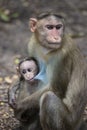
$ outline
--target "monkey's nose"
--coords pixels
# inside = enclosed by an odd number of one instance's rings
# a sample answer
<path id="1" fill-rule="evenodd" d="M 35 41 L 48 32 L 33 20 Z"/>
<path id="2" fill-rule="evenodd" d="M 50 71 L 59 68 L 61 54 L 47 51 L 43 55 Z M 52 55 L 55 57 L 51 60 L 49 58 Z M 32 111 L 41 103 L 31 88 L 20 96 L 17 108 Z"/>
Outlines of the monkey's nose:
<path id="1" fill-rule="evenodd" d="M 54 37 L 54 41 L 56 42 L 60 42 L 61 41 L 61 37 Z"/>
<path id="2" fill-rule="evenodd" d="M 58 40 L 58 37 L 54 37 L 55 40 Z"/>

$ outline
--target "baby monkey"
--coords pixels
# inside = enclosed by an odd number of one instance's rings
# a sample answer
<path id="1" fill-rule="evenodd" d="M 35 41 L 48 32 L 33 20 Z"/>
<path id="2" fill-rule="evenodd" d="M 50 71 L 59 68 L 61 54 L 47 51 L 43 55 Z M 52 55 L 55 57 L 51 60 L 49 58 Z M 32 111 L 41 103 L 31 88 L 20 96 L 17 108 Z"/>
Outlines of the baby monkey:
<path id="1" fill-rule="evenodd" d="M 41 79 L 39 79 L 40 76 L 43 80 L 44 78 L 43 74 L 44 72 L 44 67 L 43 67 L 41 72 L 40 73 L 39 66 L 39 65 L 36 59 L 32 57 L 24 59 L 18 64 L 17 71 L 19 75 L 19 79 L 9 88 L 8 93 L 8 101 L 9 105 L 13 108 L 15 117 L 20 121 L 21 125 L 20 127 L 23 129 L 30 130 L 39 130 L 37 129 L 41 130 L 41 126 L 39 122 L 40 122 L 39 119 L 38 109 L 33 112 L 34 113 L 32 117 L 32 112 L 30 113 L 27 109 L 27 113 L 25 110 L 22 114 L 20 112 L 19 114 L 16 108 L 17 108 L 17 103 L 19 103 L 27 97 L 28 97 L 33 93 L 40 89 L 40 87 L 42 83 Z"/>
<path id="2" fill-rule="evenodd" d="M 10 87 L 8 92 L 9 100 L 9 104 L 14 110 L 16 107 L 16 101 L 17 101 L 21 102 L 20 101 L 34 92 L 38 89 L 36 86 L 38 84 L 38 80 L 33 78 L 39 73 L 39 67 L 38 63 L 36 59 L 32 57 L 28 57 L 30 58 L 26 58 L 20 61 L 17 67 L 17 71 L 19 76 L 18 82 L 17 80 L 16 83 L 12 85 L 11 89 Z"/>
<path id="3" fill-rule="evenodd" d="M 18 65 L 17 70 L 19 72 L 20 76 L 21 79 L 25 79 L 25 80 L 30 82 L 31 84 L 34 80 L 34 77 L 38 74 L 39 70 L 38 64 L 35 58 L 31 57 L 26 59 L 25 59 L 21 61 Z"/>

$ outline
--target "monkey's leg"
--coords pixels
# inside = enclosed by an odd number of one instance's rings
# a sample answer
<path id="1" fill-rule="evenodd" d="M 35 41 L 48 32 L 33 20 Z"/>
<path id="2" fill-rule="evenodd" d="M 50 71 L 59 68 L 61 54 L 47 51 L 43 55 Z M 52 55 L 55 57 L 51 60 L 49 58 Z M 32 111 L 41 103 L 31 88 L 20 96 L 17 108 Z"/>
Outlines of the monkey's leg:
<path id="1" fill-rule="evenodd" d="M 53 92 L 50 91 L 42 95 L 40 102 L 40 119 L 43 130 L 68 130 L 68 129 L 72 130 L 71 126 L 67 125 L 66 116 L 66 109 L 63 103 L 62 103 L 60 98 L 56 96 Z"/>

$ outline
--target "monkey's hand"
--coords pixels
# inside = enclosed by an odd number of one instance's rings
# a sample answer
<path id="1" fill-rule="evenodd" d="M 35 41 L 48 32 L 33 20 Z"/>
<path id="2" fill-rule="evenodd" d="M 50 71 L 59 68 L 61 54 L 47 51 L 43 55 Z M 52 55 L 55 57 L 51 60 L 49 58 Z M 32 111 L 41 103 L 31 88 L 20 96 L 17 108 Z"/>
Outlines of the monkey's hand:
<path id="1" fill-rule="evenodd" d="M 37 113 L 39 113 L 39 105 L 38 104 L 39 104 L 39 102 L 37 103 L 37 101 L 35 99 L 32 99 L 33 98 L 33 95 L 32 96 L 28 96 L 27 98 L 25 98 L 26 99 L 28 98 L 28 101 L 27 100 L 23 100 L 23 101 L 17 102 L 17 105 L 16 105 L 16 113 L 18 113 L 16 114 L 16 117 L 18 120 L 23 121 L 23 122 L 28 120 L 29 121 L 29 119 L 30 119 L 35 116 Z M 37 104 L 36 104 L 37 103 Z"/>
<path id="2" fill-rule="evenodd" d="M 15 114 L 17 119 L 23 122 L 27 122 L 28 120 L 28 124 L 30 120 L 30 123 L 33 119 L 33 118 L 37 116 L 39 112 L 39 109 L 29 109 L 23 110 L 25 109 L 20 109 L 15 111 L 17 112 Z"/>
<path id="3" fill-rule="evenodd" d="M 40 103 L 40 99 L 43 93 L 47 92 L 48 90 L 49 92 L 49 86 L 44 86 L 46 87 L 42 88 L 31 95 L 27 97 L 19 103 L 18 101 L 17 106 L 18 111 L 19 110 L 24 109 L 22 110 L 27 110 L 28 109 L 31 113 L 32 108 L 33 110 L 33 111 L 37 109 L 39 109 L 40 105 L 39 107 Z"/>
<path id="4" fill-rule="evenodd" d="M 39 100 L 38 100 L 33 97 L 34 95 L 30 96 L 29 96 L 23 100 L 17 103 L 16 106 L 17 111 L 19 111 L 23 112 L 28 110 L 31 116 L 31 113 L 35 113 L 36 110 L 39 109 Z M 25 101 L 25 99 L 26 99 L 26 100 Z"/>
<path id="5" fill-rule="evenodd" d="M 8 103 L 10 106 L 11 107 L 14 109 L 16 108 L 16 100 L 15 95 L 11 95 L 8 99 Z"/>
<path id="6" fill-rule="evenodd" d="M 8 103 L 14 110 L 16 107 L 16 93 L 20 86 L 20 83 L 18 79 L 17 82 L 16 80 L 8 90 Z"/>

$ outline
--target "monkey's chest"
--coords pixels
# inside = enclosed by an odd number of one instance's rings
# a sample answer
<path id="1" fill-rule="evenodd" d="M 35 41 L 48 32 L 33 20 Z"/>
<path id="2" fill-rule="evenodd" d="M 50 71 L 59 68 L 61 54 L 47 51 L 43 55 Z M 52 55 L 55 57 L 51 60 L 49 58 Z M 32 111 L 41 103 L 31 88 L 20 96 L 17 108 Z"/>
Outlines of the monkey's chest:
<path id="1" fill-rule="evenodd" d="M 22 100 L 28 96 L 30 95 L 29 89 L 28 88 L 29 86 L 30 85 L 25 82 L 21 82 L 19 90 L 17 92 L 17 101 L 21 101 Z"/>
<path id="2" fill-rule="evenodd" d="M 57 64 L 53 64 L 49 65 L 49 69 L 48 67 L 47 72 L 48 77 L 51 87 L 55 94 L 57 93 L 57 95 L 59 95 L 62 99 L 66 93 L 68 85 L 71 75 L 70 70 L 69 72 L 69 67 L 68 69 L 65 65 L 64 67 L 62 64 L 55 63 Z"/>

